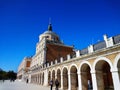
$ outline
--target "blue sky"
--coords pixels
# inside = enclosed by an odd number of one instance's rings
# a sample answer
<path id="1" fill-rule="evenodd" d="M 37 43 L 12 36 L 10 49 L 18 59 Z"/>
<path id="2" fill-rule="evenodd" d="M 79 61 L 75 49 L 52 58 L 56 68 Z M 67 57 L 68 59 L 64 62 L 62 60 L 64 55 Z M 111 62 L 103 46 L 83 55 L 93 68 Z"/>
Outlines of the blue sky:
<path id="1" fill-rule="evenodd" d="M 70 45 L 74 45 L 76 49 L 81 49 L 85 48 L 91 44 L 95 44 L 98 40 L 102 41 L 103 39 L 103 35 L 106 34 L 110 37 L 115 35 L 120 34 L 120 1 L 118 0 L 0 0 L 0 68 L 1 68 L 6 71 L 11 70 L 17 71 L 17 68 L 20 63 L 25 56 L 30 56 L 35 54 L 35 50 L 36 44 L 38 41 L 38 36 L 48 29 L 49 18 L 53 19 L 52 20 L 53 31 L 57 33 L 64 42 L 65 44 Z"/>

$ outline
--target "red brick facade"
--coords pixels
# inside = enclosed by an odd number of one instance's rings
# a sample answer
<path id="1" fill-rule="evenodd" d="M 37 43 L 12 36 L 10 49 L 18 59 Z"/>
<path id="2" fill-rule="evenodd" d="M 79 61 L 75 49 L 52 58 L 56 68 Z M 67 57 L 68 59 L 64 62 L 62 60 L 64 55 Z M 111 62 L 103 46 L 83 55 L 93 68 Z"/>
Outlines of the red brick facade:
<path id="1" fill-rule="evenodd" d="M 46 58 L 47 62 L 54 61 L 56 59 L 60 59 L 60 57 L 66 57 L 68 53 L 69 54 L 72 54 L 73 52 L 73 47 L 68 47 L 63 45 L 51 44 L 47 44 Z"/>

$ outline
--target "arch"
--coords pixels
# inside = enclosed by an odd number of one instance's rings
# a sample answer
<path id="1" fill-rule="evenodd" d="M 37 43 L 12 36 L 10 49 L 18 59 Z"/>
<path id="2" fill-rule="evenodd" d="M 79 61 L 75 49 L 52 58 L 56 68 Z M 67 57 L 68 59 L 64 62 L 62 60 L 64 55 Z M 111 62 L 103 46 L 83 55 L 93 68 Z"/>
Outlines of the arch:
<path id="1" fill-rule="evenodd" d="M 78 70 L 77 65 L 73 64 L 72 64 L 70 68 L 70 73 L 71 85 L 71 89 L 74 90 L 78 90 L 78 73 L 77 75 Z"/>
<path id="2" fill-rule="evenodd" d="M 78 70 L 78 73 L 80 73 L 81 68 L 83 64 L 87 64 L 90 68 L 92 73 L 93 69 L 91 65 L 88 61 L 83 61 L 83 63 L 82 61 Z"/>
<path id="3" fill-rule="evenodd" d="M 39 84 L 39 72 L 37 75 L 37 84 Z"/>
<path id="4" fill-rule="evenodd" d="M 55 69 L 54 67 L 51 71 L 52 72 L 57 70 Z"/>
<path id="5" fill-rule="evenodd" d="M 61 67 L 57 67 L 56 72 L 59 68 L 61 72 Z"/>
<path id="6" fill-rule="evenodd" d="M 66 66 L 65 65 L 62 69 L 63 81 L 63 88 L 64 90 L 68 89 L 68 67 Z"/>
<path id="7" fill-rule="evenodd" d="M 40 83 L 40 72 L 39 74 L 39 85 Z"/>
<path id="8" fill-rule="evenodd" d="M 75 64 L 71 64 L 69 69 L 68 72 L 69 74 L 72 67 L 73 66 L 75 66 L 78 72 L 78 66 Z"/>
<path id="9" fill-rule="evenodd" d="M 42 73 L 40 73 L 40 83 L 42 86 Z"/>
<path id="10" fill-rule="evenodd" d="M 44 71 L 42 74 L 42 85 L 44 85 Z"/>
<path id="11" fill-rule="evenodd" d="M 49 71 L 48 74 L 48 85 L 49 85 L 51 78 L 51 71 Z"/>
<path id="12" fill-rule="evenodd" d="M 105 61 L 110 65 L 111 71 L 113 70 L 113 66 L 111 62 L 108 58 L 104 57 L 99 57 L 96 59 L 95 60 L 93 64 L 93 72 L 95 72 L 95 67 L 98 62 L 102 60 Z"/>
<path id="13" fill-rule="evenodd" d="M 110 90 L 108 89 L 113 90 L 114 89 L 112 75 L 111 70 L 113 70 L 112 64 L 109 59 L 108 59 L 104 57 L 102 58 L 98 58 L 94 64 L 95 65 L 93 69 L 97 72 L 96 73 L 97 85 L 98 89 L 103 90 Z"/>
<path id="14" fill-rule="evenodd" d="M 63 74 L 63 70 L 65 67 L 68 71 L 68 66 L 64 66 L 61 71 Z"/>
<path id="15" fill-rule="evenodd" d="M 81 81 L 82 86 L 81 84 L 81 86 L 82 90 L 89 90 L 90 89 L 91 90 L 93 86 L 92 85 L 92 81 L 91 72 L 91 68 L 92 68 L 90 63 L 87 61 L 85 61 L 81 63 L 80 66 L 79 71 L 81 75 L 81 79 L 80 77 Z"/>
<path id="16" fill-rule="evenodd" d="M 52 75 L 53 85 L 54 87 L 55 77 L 55 70 L 52 70 Z"/>
<path id="17" fill-rule="evenodd" d="M 59 67 L 57 70 L 57 78 L 59 83 L 59 87 L 61 87 L 61 71 Z"/>

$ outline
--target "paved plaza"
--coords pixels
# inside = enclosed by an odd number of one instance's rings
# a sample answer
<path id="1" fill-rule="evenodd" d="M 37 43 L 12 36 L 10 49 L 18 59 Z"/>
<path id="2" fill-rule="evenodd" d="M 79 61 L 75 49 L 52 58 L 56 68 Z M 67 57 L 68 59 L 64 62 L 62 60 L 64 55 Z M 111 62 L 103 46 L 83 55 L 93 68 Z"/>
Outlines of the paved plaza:
<path id="1" fill-rule="evenodd" d="M 28 83 L 18 81 L 12 82 L 11 82 L 7 80 L 7 81 L 4 82 L 4 83 L 0 81 L 0 90 L 50 90 L 50 88 L 49 87 L 45 87 L 40 85 L 30 84 L 26 84 Z M 54 88 L 53 90 L 55 90 Z"/>

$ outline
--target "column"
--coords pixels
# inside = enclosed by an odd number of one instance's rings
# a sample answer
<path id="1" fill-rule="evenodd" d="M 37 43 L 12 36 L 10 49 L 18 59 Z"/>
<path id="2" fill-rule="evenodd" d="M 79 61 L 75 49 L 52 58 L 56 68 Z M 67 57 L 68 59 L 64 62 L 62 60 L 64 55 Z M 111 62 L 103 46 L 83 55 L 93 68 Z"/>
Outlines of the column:
<path id="1" fill-rule="evenodd" d="M 55 81 L 57 78 L 57 72 L 55 72 Z"/>
<path id="2" fill-rule="evenodd" d="M 120 90 L 120 83 L 118 71 L 114 71 L 110 72 L 112 73 L 113 82 L 114 88 L 114 90 Z"/>
<path id="3" fill-rule="evenodd" d="M 47 71 L 45 71 L 44 76 L 45 77 L 44 80 L 44 86 L 48 86 L 48 75 Z"/>
<path id="4" fill-rule="evenodd" d="M 71 80 L 70 73 L 68 73 L 68 90 L 71 90 Z"/>
<path id="5" fill-rule="evenodd" d="M 92 80 L 93 90 L 98 90 L 97 83 L 96 73 L 95 72 L 91 72 Z"/>
<path id="6" fill-rule="evenodd" d="M 81 79 L 81 75 L 78 71 L 78 90 L 82 90 L 82 84 Z"/>
<path id="7" fill-rule="evenodd" d="M 61 89 L 63 89 L 63 74 L 61 72 Z"/>

